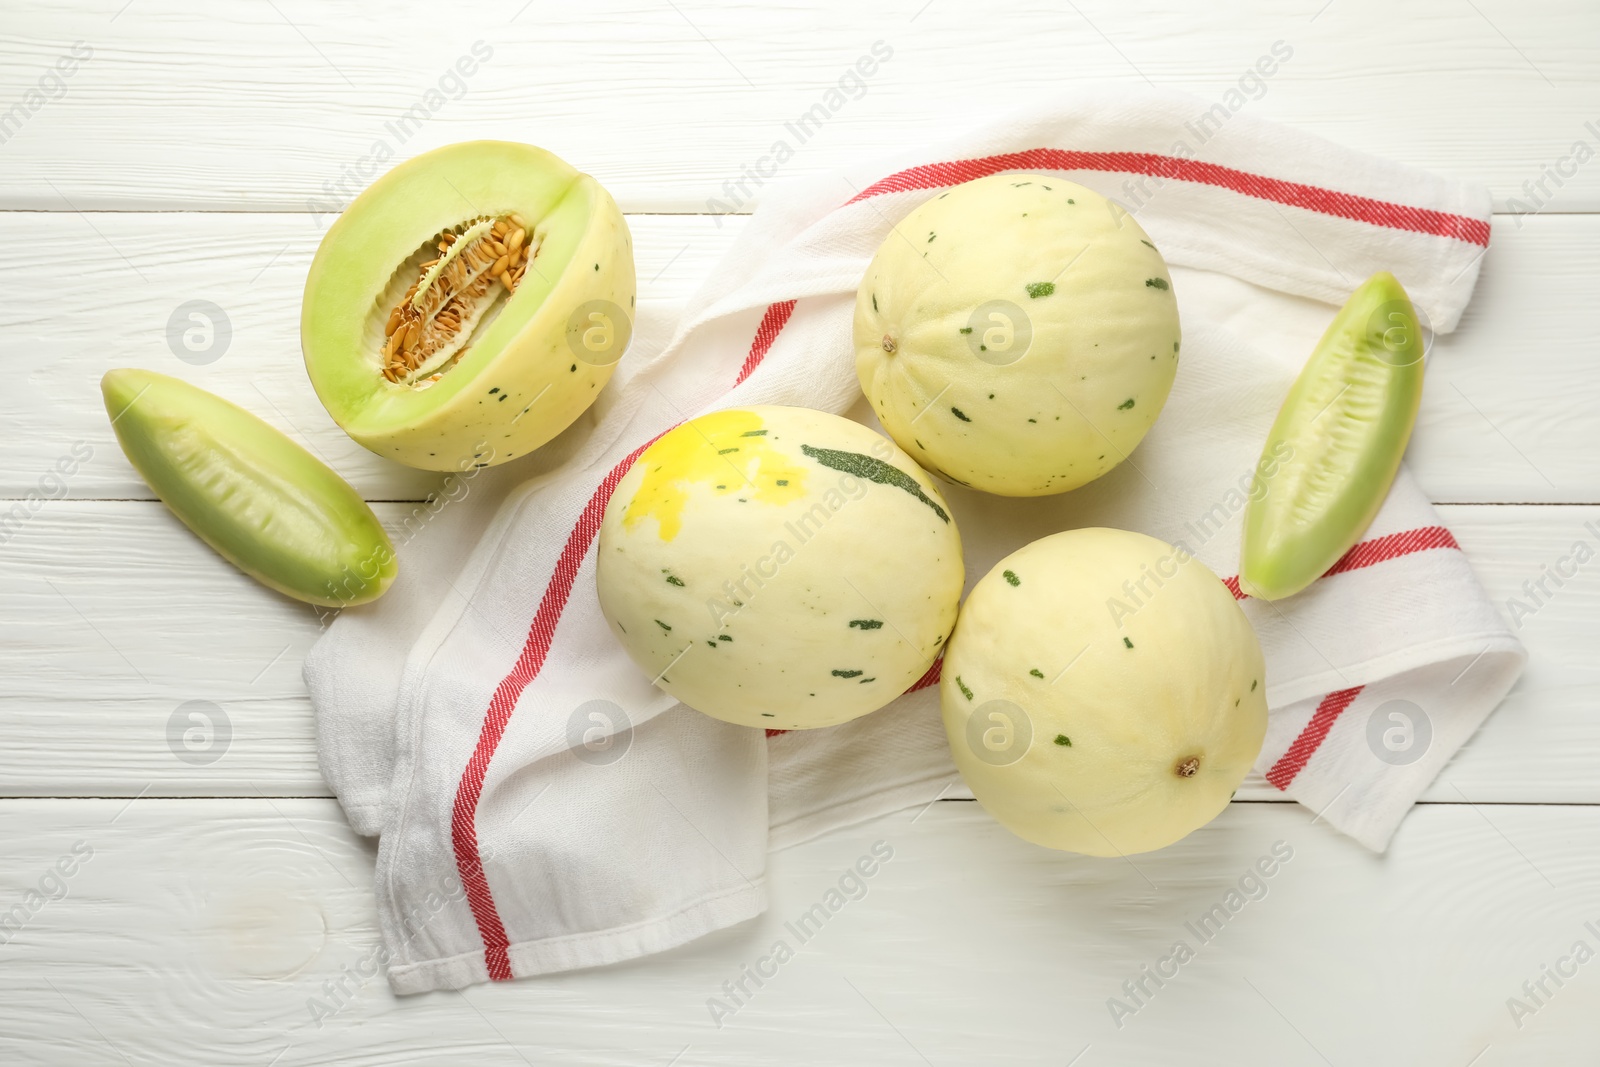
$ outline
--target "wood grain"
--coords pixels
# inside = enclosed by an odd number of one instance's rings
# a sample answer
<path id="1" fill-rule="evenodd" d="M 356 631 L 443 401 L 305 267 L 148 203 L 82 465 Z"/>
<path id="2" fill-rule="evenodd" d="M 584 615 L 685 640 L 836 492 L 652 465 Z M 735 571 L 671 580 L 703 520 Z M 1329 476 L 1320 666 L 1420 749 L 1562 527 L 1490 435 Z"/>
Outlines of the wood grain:
<path id="1" fill-rule="evenodd" d="M 376 943 L 369 845 L 353 837 L 329 800 L 141 800 L 0 802 L 0 838 L 8 843 L 0 901 L 20 901 L 76 843 L 93 851 L 0 947 L 0 1060 L 10 1065 L 104 1064 L 311 1065 L 582 1063 L 586 1065 L 953 1064 L 1172 1064 L 1175 1048 L 1203 1049 L 1196 1062 L 1446 1064 L 1580 1063 L 1600 1001 L 1590 962 L 1517 1027 L 1505 1002 L 1582 939 L 1594 947 L 1600 879 L 1600 809 L 1521 806 L 1424 805 L 1406 821 L 1388 857 L 1374 856 L 1288 805 L 1239 805 L 1177 846 L 1127 862 L 1055 854 L 1012 838 L 973 803 L 944 803 L 850 828 L 771 857 L 766 916 L 653 958 L 613 967 L 396 1000 L 381 978 L 365 978 Z M 879 840 L 893 852 L 864 888 L 803 945 L 785 928 Z M 738 1005 L 722 990 L 783 938 L 798 954 Z M 1248 883 L 1237 910 L 1205 941 L 1189 929 L 1278 846 L 1271 876 Z M 1182 940 L 1194 957 L 1137 1003 L 1122 989 Z M 706 1002 L 716 996 L 734 1010 L 716 1025 Z M 1113 1022 L 1110 997 L 1139 1009 Z"/>
<path id="2" fill-rule="evenodd" d="M 1579 940 L 1600 946 L 1600 726 L 1600 562 L 1588 563 L 1519 621 L 1532 658 L 1525 678 L 1407 818 L 1386 857 L 1364 852 L 1258 781 L 1210 827 L 1135 864 L 1057 855 L 1015 841 L 971 803 L 949 802 L 848 828 L 770 858 L 768 915 L 678 950 L 622 966 L 397 1001 L 374 977 L 373 844 L 353 836 L 320 778 L 299 662 L 321 626 L 313 610 L 261 589 L 196 542 L 131 473 L 108 432 L 95 383 L 107 367 L 137 364 L 181 375 L 254 409 L 335 465 L 396 528 L 440 480 L 375 459 L 338 431 L 307 387 L 296 336 L 300 286 L 330 214 L 363 182 L 380 146 L 397 160 L 457 139 L 500 136 L 545 145 L 601 179 L 632 214 L 642 301 L 657 308 L 683 299 L 731 242 L 764 189 L 732 186 L 780 137 L 797 143 L 777 182 L 928 142 L 1019 103 L 1105 79 L 1186 90 L 1214 102 L 1278 39 L 1295 52 L 1245 109 L 1390 158 L 1490 185 L 1501 213 L 1467 319 L 1435 348 L 1410 464 L 1504 611 L 1600 521 L 1600 396 L 1590 351 L 1600 315 L 1600 162 L 1588 161 L 1557 183 L 1546 174 L 1581 141 L 1600 150 L 1600 9 L 1559 0 L 1384 3 L 1377 0 L 1110 3 L 788 0 L 759 5 L 613 0 L 584 5 L 363 5 L 13 0 L 0 30 L 0 305 L 0 512 L 27 511 L 0 543 L 0 1064 L 549 1064 L 627 1065 L 1332 1063 L 1502 1065 L 1590 1063 L 1600 990 L 1593 961 L 1540 1002 L 1523 992 Z M 877 839 L 896 849 L 880 876 L 719 1029 L 706 1006 Z M 218 304 L 233 329 L 228 351 L 205 367 L 182 363 L 167 340 L 169 316 L 190 299 Z M 1201 946 L 1185 929 L 1280 840 L 1295 855 L 1215 939 Z M 784 125 L 817 103 L 877 40 L 894 52 L 803 144 Z M 1198 955 L 1117 1028 L 1107 1004 L 1183 937 Z M 424 93 L 481 39 L 494 53 L 431 111 Z M 41 78 L 80 41 L 92 52 L 60 86 Z M 79 441 L 94 452 L 59 483 L 48 473 Z M 42 107 L 6 119 L 37 88 Z M 428 117 L 400 130 L 419 100 Z M 1513 1020 L 1510 997 L 1537 1009 Z"/>
<path id="3" fill-rule="evenodd" d="M 259 587 L 198 542 L 157 502 L 59 501 L 40 512 L 0 554 L 0 601 L 9 607 L 0 625 L 0 674 L 10 681 L 0 700 L 0 794 L 33 796 L 328 795 L 316 769 L 312 718 L 298 665 L 323 626 L 316 610 Z M 1590 562 L 1520 623 L 1532 657 L 1527 673 L 1503 706 L 1425 796 L 1440 800 L 1600 803 L 1600 735 L 1592 710 L 1600 697 L 1600 672 L 1591 641 L 1600 620 L 1600 562 Z M 1600 523 L 1600 507 L 1450 505 L 1440 509 L 1492 597 L 1509 613 L 1508 597 L 1527 601 L 1521 583 L 1539 578 L 1581 538 L 1600 549 L 1600 539 L 1584 523 Z M 212 763 L 185 762 L 190 745 L 210 752 L 205 722 L 180 709 L 193 700 L 220 706 L 232 731 L 231 741 Z M 379 504 L 379 516 L 395 532 L 412 511 L 409 504 Z M 1243 799 L 1282 799 L 1277 790 L 1256 781 L 1240 792 Z M 193 726 L 203 732 L 185 743 L 183 732 Z"/>
<path id="4" fill-rule="evenodd" d="M 6 427 L 7 447 L 0 451 L 0 499 L 62 492 L 48 474 L 79 440 L 93 449 L 93 457 L 66 480 L 65 494 L 80 499 L 153 499 L 118 452 L 96 384 L 111 366 L 142 366 L 183 377 L 254 410 L 331 463 L 371 500 L 422 499 L 443 477 L 406 468 L 370 454 L 340 432 L 308 386 L 298 343 L 299 291 L 321 233 L 300 217 L 268 215 L 0 213 L 0 242 L 11 248 L 93 243 L 101 253 L 90 259 L 10 257 L 0 264 L 0 286 L 13 297 L 0 307 L 0 330 L 22 387 L 0 391 L 0 424 Z M 1600 389 L 1587 339 L 1600 334 L 1600 305 L 1588 293 L 1600 271 L 1600 217 L 1596 216 L 1555 216 L 1523 221 L 1498 218 L 1477 295 L 1462 326 L 1435 346 L 1410 465 L 1434 500 L 1468 502 L 1600 502 L 1600 469 L 1592 461 L 1596 433 L 1588 412 L 1600 408 Z M 742 220 L 649 215 L 632 217 L 640 291 L 647 308 L 684 300 L 742 227 Z M 190 300 L 208 300 L 222 309 L 232 328 L 230 344 L 213 362 L 196 367 L 178 357 L 183 342 L 169 342 L 169 320 Z M 1319 329 L 1329 309 L 1308 303 L 1307 318 Z"/>
<path id="5" fill-rule="evenodd" d="M 869 7 L 843 0 L 746 5 L 603 0 L 574 20 L 520 1 L 466 10 L 412 4 L 378 19 L 364 9 L 296 0 L 205 8 L 178 0 L 108 1 L 87 9 L 30 0 L 10 5 L 0 58 L 7 98 L 18 99 L 77 40 L 94 53 L 4 146 L 0 207 L 97 210 L 114 208 L 301 211 L 375 175 L 370 159 L 387 150 L 399 158 L 445 143 L 480 137 L 519 139 L 548 147 L 604 181 L 628 210 L 700 211 L 782 138 L 795 150 L 775 179 L 827 172 L 848 160 L 924 143 L 1042 96 L 1105 80 L 1184 90 L 1214 104 L 1280 39 L 1294 54 L 1240 111 L 1301 126 L 1358 149 L 1490 185 L 1503 209 L 1579 138 L 1600 142 L 1584 125 L 1600 116 L 1600 12 L 1559 0 L 1413 5 L 1354 0 L 1287 6 L 1267 0 L 1234 0 L 1224 5 L 996 0 L 978 9 L 945 0 L 903 0 Z M 802 139 L 784 127 L 819 102 L 878 40 L 893 54 L 859 89 L 849 81 L 824 126 Z M 1549 192 L 1547 211 L 1600 209 L 1600 167 L 1591 162 Z M 481 40 L 492 57 L 431 102 L 425 96 Z M 427 121 L 403 130 L 404 114 L 421 101 Z"/>
<path id="6" fill-rule="evenodd" d="M 105 369 L 135 365 L 186 378 L 259 414 L 328 462 L 368 498 L 419 500 L 440 487 L 444 475 L 414 470 L 375 456 L 345 436 L 321 406 L 307 379 L 299 342 L 299 307 L 306 273 L 322 233 L 303 218 L 288 215 L 158 214 L 77 215 L 49 213 L 0 213 L 0 242 L 12 247 L 95 243 L 100 252 L 88 262 L 53 257 L 43 276 L 17 256 L 0 263 L 0 283 L 15 296 L 0 308 L 0 331 L 22 387 L 0 392 L 0 423 L 6 426 L 7 447 L 0 451 L 0 498 L 22 498 L 31 492 L 60 493 L 49 474 L 80 440 L 94 453 L 65 481 L 67 494 L 78 498 L 154 499 L 118 451 L 97 386 Z M 722 226 L 704 216 L 633 216 L 639 296 L 644 307 L 684 301 L 743 225 L 742 218 Z M 182 314 L 174 341 L 169 326 L 183 305 L 201 299 L 219 308 L 230 332 L 226 347 L 202 366 L 183 361 L 190 352 L 181 335 L 194 321 Z M 208 346 L 223 336 L 214 326 Z"/>

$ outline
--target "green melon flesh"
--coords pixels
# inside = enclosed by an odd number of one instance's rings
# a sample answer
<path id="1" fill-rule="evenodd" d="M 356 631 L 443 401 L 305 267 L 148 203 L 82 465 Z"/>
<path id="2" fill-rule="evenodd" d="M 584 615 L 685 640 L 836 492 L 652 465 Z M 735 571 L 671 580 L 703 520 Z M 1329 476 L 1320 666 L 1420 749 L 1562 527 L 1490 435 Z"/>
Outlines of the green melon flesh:
<path id="1" fill-rule="evenodd" d="M 1424 346 L 1417 315 L 1403 287 L 1390 273 L 1380 271 L 1358 288 L 1333 320 L 1289 392 L 1269 434 L 1258 469 L 1258 489 L 1246 508 L 1241 547 L 1240 587 L 1248 595 L 1267 600 L 1280 600 L 1303 590 L 1335 564 L 1362 537 L 1379 510 L 1398 471 L 1420 405 L 1424 372 Z"/>
<path id="2" fill-rule="evenodd" d="M 317 394 L 339 425 L 369 450 L 415 467 L 444 471 L 499 464 L 537 449 L 577 419 L 598 397 L 630 332 L 635 299 L 635 275 L 629 230 L 615 202 L 598 183 L 542 149 L 510 142 L 479 141 L 446 146 L 397 166 L 362 193 L 329 229 L 310 268 L 302 306 L 301 339 L 307 370 Z M 443 233 L 460 231 L 479 219 L 520 215 L 538 249 L 515 291 L 500 298 L 477 322 L 460 354 L 436 369 L 437 380 L 391 381 L 384 376 L 385 325 L 426 262 L 439 256 L 435 243 Z M 595 355 L 583 344 L 597 308 L 616 343 Z"/>
<path id="3" fill-rule="evenodd" d="M 393 546 L 369 506 L 342 478 L 278 430 L 230 402 L 179 379 L 145 370 L 119 369 L 108 372 L 101 381 L 104 402 L 120 444 L 130 462 L 158 496 L 194 533 L 241 570 L 277 591 L 312 604 L 340 607 L 372 601 L 388 589 L 397 569 Z"/>

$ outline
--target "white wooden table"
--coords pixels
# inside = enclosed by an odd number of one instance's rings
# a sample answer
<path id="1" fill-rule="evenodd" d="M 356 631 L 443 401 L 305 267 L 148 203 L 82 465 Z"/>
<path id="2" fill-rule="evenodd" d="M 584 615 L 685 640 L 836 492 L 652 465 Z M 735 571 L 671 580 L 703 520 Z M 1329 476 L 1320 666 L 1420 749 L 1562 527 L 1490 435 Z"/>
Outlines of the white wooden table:
<path id="1" fill-rule="evenodd" d="M 740 228 L 739 177 L 878 40 L 894 54 L 780 170 L 793 177 L 934 135 L 1032 95 L 1091 80 L 1147 82 L 1217 99 L 1277 40 L 1294 51 L 1248 109 L 1386 156 L 1490 184 L 1499 210 L 1478 294 L 1460 331 L 1437 344 L 1410 462 L 1497 601 L 1520 595 L 1599 521 L 1600 162 L 1564 160 L 1578 140 L 1600 150 L 1600 9 L 1568 0 L 1109 2 L 911 0 L 715 6 L 703 0 L 455 5 L 8 0 L 0 22 L 0 112 L 24 104 L 0 130 L 0 508 L 24 516 L 0 535 L 0 911 L 22 905 L 20 928 L 0 928 L 0 1063 L 11 1064 L 1106 1064 L 1594 1064 L 1600 1055 L 1600 962 L 1569 959 L 1575 941 L 1600 952 L 1600 561 L 1587 564 L 1521 625 L 1532 661 L 1518 688 L 1405 822 L 1386 857 L 1371 855 L 1265 789 L 1249 787 L 1215 824 L 1133 867 L 1048 853 L 1010 838 L 972 804 L 950 802 L 850 829 L 772 857 L 767 918 L 628 966 L 397 1000 L 373 977 L 372 845 L 350 833 L 317 770 L 300 661 L 319 629 L 313 612 L 255 586 L 193 540 L 131 473 L 106 425 L 96 382 L 107 367 L 137 364 L 180 375 L 247 405 L 316 450 L 394 520 L 438 480 L 376 459 L 339 433 L 310 391 L 299 356 L 297 312 L 306 267 L 331 214 L 370 176 L 380 140 L 399 157 L 454 140 L 494 136 L 543 144 L 604 181 L 632 218 L 643 300 L 681 300 Z M 895 849 L 882 874 L 720 1028 L 705 1005 L 876 840 Z M 1238 916 L 1118 1028 L 1107 1007 L 1249 868 L 1281 840 L 1294 856 Z M 187 363 L 169 342 L 169 319 L 190 300 L 221 308 L 230 332 L 211 363 Z M 206 763 L 170 737 L 175 713 L 189 700 L 220 706 L 232 727 Z M 493 53 L 402 141 L 394 124 L 479 40 Z"/>

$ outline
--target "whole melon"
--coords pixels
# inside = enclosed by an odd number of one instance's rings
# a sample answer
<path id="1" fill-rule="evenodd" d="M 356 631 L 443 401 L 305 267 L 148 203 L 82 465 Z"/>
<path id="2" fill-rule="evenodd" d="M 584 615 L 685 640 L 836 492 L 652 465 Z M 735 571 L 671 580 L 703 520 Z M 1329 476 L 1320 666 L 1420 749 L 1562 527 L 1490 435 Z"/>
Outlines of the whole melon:
<path id="1" fill-rule="evenodd" d="M 979 802 L 1014 834 L 1045 847 L 1099 856 L 1133 854 L 1167 846 L 1205 824 L 1224 809 L 1261 749 L 1267 720 L 1263 655 L 1251 626 L 1226 585 L 1185 551 L 1143 534 L 1109 529 L 1080 529 L 1039 539 L 1005 558 L 972 589 L 946 653 L 940 687 L 943 716 L 955 762 Z"/>
<path id="2" fill-rule="evenodd" d="M 607 506 L 599 534 L 597 581 L 600 604 L 610 627 L 636 664 L 660 687 L 688 705 L 723 721 L 777 730 L 835 725 L 878 709 L 905 691 L 932 666 L 954 624 L 965 573 L 958 531 L 933 480 L 906 454 L 863 425 L 827 413 L 792 407 L 760 406 L 714 412 L 678 426 L 647 448 L 622 478 Z"/>
<path id="3" fill-rule="evenodd" d="M 1090 189 L 1049 175 L 1005 173 L 958 185 L 912 211 L 881 244 L 858 290 L 853 332 L 858 376 L 876 414 L 888 433 L 923 466 L 963 485 L 1007 496 L 1049 495 L 1074 489 L 1112 470 L 1139 444 L 1166 402 L 1179 361 L 1180 327 L 1170 276 L 1162 256 L 1130 214 Z"/>

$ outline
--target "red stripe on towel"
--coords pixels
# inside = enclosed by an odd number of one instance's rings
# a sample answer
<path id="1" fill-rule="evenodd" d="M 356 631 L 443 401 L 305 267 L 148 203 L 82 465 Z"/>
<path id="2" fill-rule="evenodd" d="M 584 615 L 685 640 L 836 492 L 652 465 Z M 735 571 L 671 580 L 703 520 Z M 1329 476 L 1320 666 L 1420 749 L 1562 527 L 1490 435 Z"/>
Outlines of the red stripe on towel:
<path id="1" fill-rule="evenodd" d="M 798 300 L 789 300 L 771 304 L 762 317 L 748 355 L 735 382 L 735 386 L 743 383 L 763 360 L 796 307 Z"/>
<path id="2" fill-rule="evenodd" d="M 1360 543 L 1354 546 L 1320 577 L 1324 577 L 1372 566 L 1376 564 L 1419 552 L 1437 549 L 1460 550 L 1460 546 L 1449 530 L 1441 526 L 1430 526 L 1391 534 Z M 1233 576 L 1223 580 L 1236 600 L 1248 599 L 1248 595 L 1242 592 L 1238 576 Z"/>
<path id="3" fill-rule="evenodd" d="M 612 468 L 586 504 L 565 545 L 537 609 L 517 661 L 496 688 L 483 718 L 477 743 L 461 777 L 452 810 L 451 839 L 461 882 L 485 947 L 485 960 L 490 980 L 510 980 L 509 940 L 485 875 L 476 830 L 476 814 L 488 768 L 523 691 L 538 676 L 552 644 L 556 630 L 582 564 L 599 531 L 606 506 L 619 481 L 653 440 L 640 446 Z M 742 383 L 763 361 L 795 307 L 796 300 L 772 304 L 765 312 L 735 384 Z"/>
<path id="4" fill-rule="evenodd" d="M 1265 775 L 1265 779 L 1281 791 L 1285 790 L 1307 763 L 1323 742 L 1337 718 L 1347 709 L 1364 687 L 1358 686 L 1329 693 L 1320 703 L 1310 720 L 1285 753 Z"/>
<path id="5" fill-rule="evenodd" d="M 1142 152 L 1102 152 L 1038 148 L 1012 153 L 912 167 L 881 179 L 855 196 L 850 203 L 889 193 L 947 187 L 1007 170 L 1103 171 L 1125 172 L 1219 187 L 1258 199 L 1382 227 L 1453 239 L 1487 248 L 1491 231 L 1487 221 L 1264 176 L 1194 159 Z"/>

